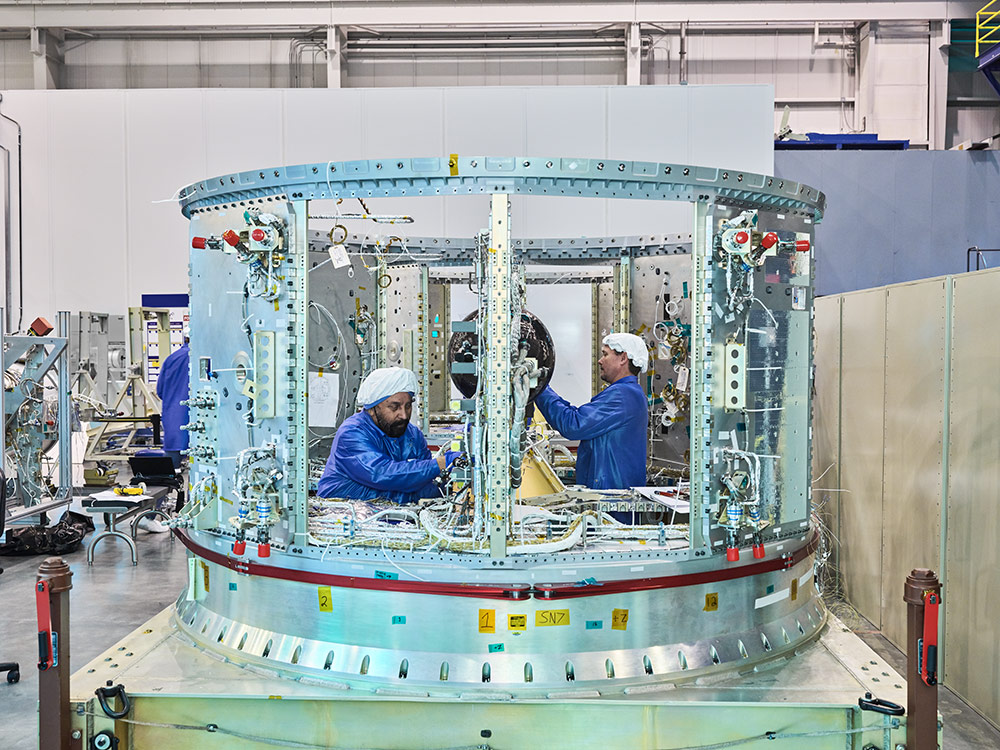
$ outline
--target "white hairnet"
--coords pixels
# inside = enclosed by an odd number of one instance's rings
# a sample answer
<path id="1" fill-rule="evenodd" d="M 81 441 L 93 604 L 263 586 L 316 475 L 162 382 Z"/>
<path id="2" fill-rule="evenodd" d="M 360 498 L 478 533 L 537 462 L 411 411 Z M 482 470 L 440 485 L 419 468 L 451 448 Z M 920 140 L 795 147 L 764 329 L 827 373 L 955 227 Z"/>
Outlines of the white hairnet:
<path id="1" fill-rule="evenodd" d="M 362 382 L 357 393 L 357 403 L 360 408 L 368 409 L 399 392 L 408 392 L 415 395 L 417 388 L 417 378 L 413 371 L 405 368 L 395 367 L 374 369 Z"/>
<path id="2" fill-rule="evenodd" d="M 627 333 L 613 333 L 604 337 L 602 343 L 617 352 L 625 353 L 630 361 L 642 371 L 648 367 L 648 350 L 644 341 L 638 336 Z"/>

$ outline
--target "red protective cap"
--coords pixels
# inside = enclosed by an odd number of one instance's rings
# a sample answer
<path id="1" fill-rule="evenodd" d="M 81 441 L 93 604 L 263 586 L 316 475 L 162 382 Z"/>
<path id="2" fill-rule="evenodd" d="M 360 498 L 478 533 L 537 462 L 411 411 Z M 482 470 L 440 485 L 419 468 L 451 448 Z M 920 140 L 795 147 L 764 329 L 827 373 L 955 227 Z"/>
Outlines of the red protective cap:
<path id="1" fill-rule="evenodd" d="M 774 246 L 778 241 L 778 237 L 776 233 L 772 232 L 768 232 L 762 237 L 761 242 L 762 247 L 768 250 Z"/>
<path id="2" fill-rule="evenodd" d="M 263 241 L 266 235 L 263 229 L 259 228 L 256 228 L 251 231 L 251 236 L 254 241 L 259 242 Z"/>
<path id="3" fill-rule="evenodd" d="M 53 326 L 43 317 L 38 317 L 33 321 L 29 327 L 28 334 L 36 336 L 45 336 L 52 332 Z"/>
<path id="4" fill-rule="evenodd" d="M 735 241 L 739 244 L 746 244 L 749 240 L 749 234 L 745 231 L 738 231 L 735 236 Z"/>
<path id="5" fill-rule="evenodd" d="M 206 245 L 207 239 L 203 237 L 192 237 L 192 248 L 199 249 L 205 249 Z"/>
<path id="6" fill-rule="evenodd" d="M 765 557 L 765 550 L 763 544 L 753 545 L 753 557 L 756 559 L 761 559 Z"/>
<path id="7" fill-rule="evenodd" d="M 234 230 L 229 229 L 224 232 L 222 236 L 225 241 L 232 246 L 235 247 L 240 243 L 240 239 L 238 234 Z"/>
<path id="8" fill-rule="evenodd" d="M 740 557 L 740 553 L 738 547 L 728 547 L 726 553 L 727 561 L 731 562 L 735 562 L 739 561 Z"/>
<path id="9" fill-rule="evenodd" d="M 239 540 L 234 541 L 232 549 L 233 553 L 237 555 L 242 555 L 245 553 L 246 545 L 245 541 Z"/>
<path id="10" fill-rule="evenodd" d="M 269 543 L 259 543 L 258 546 L 258 557 L 262 558 L 266 558 L 270 557 L 270 553 L 271 551 Z"/>
<path id="11" fill-rule="evenodd" d="M 801 252 L 808 252 L 810 249 L 810 240 L 796 240 L 795 247 L 796 251 Z"/>

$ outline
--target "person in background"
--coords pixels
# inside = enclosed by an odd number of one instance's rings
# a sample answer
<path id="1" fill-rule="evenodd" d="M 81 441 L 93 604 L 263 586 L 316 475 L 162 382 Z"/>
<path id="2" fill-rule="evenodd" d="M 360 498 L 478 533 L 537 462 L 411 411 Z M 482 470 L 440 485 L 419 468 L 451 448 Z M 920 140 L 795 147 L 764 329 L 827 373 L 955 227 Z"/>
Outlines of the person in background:
<path id="1" fill-rule="evenodd" d="M 156 385 L 156 392 L 162 403 L 161 413 L 162 443 L 164 452 L 172 459 L 175 469 L 180 469 L 182 456 L 181 452 L 189 447 L 189 433 L 180 429 L 182 425 L 189 424 L 189 407 L 180 403 L 189 399 L 190 387 L 189 363 L 190 359 L 188 332 L 185 328 L 183 345 L 168 356 L 162 363 Z"/>
<path id="2" fill-rule="evenodd" d="M 359 500 L 382 498 L 401 504 L 413 503 L 424 497 L 434 497 L 440 494 L 433 480 L 446 469 L 445 454 L 433 459 L 422 431 L 410 422 L 414 397 L 417 390 L 417 377 L 411 370 L 397 367 L 375 369 L 361 383 L 357 395 L 358 412 L 344 420 L 336 433 L 328 460 L 318 484 L 317 493 L 320 497 Z"/>
<path id="3" fill-rule="evenodd" d="M 632 334 L 614 332 L 603 339 L 601 356 L 598 362 L 602 380 L 610 384 L 581 407 L 572 406 L 548 386 L 537 396 L 535 403 L 549 424 L 567 439 L 580 441 L 577 454 L 576 483 L 595 489 L 622 489 L 646 485 L 648 406 L 646 394 L 636 378 L 648 366 L 648 350 L 642 339 Z"/>

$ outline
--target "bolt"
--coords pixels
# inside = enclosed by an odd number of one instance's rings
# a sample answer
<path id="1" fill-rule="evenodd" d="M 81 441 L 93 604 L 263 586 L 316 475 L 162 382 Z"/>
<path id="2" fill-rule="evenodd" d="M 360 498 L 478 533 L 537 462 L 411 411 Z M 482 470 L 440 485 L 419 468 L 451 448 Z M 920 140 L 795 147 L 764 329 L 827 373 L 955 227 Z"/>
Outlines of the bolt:
<path id="1" fill-rule="evenodd" d="M 80 730 L 74 730 L 70 736 L 74 739 L 79 739 L 83 736 Z"/>

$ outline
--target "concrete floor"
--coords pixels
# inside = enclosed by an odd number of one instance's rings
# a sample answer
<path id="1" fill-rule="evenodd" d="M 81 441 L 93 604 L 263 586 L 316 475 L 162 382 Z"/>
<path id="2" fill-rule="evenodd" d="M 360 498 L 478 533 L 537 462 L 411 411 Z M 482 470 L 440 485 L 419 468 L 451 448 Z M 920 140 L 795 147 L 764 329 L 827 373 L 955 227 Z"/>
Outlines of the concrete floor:
<path id="1" fill-rule="evenodd" d="M 71 596 L 71 669 L 78 668 L 173 602 L 186 582 L 185 548 L 179 543 L 171 543 L 170 535 L 138 532 L 139 565 L 133 568 L 124 542 L 111 539 L 100 542 L 92 568 L 87 565 L 85 547 L 88 537 L 79 551 L 64 556 L 74 572 Z M 37 746 L 37 647 L 35 607 L 33 589 L 37 568 L 44 557 L 16 558 L 0 557 L 0 565 L 6 569 L 0 577 L 0 661 L 19 661 L 21 666 L 21 682 L 11 685 L 0 680 L 0 746 L 7 750 L 34 750 Z M 1000 747 L 1000 732 L 948 689 L 940 689 L 940 711 L 945 721 L 945 750 L 977 750 Z M 904 655 L 875 630 L 863 627 L 858 634 L 901 673 L 905 672 Z"/>

